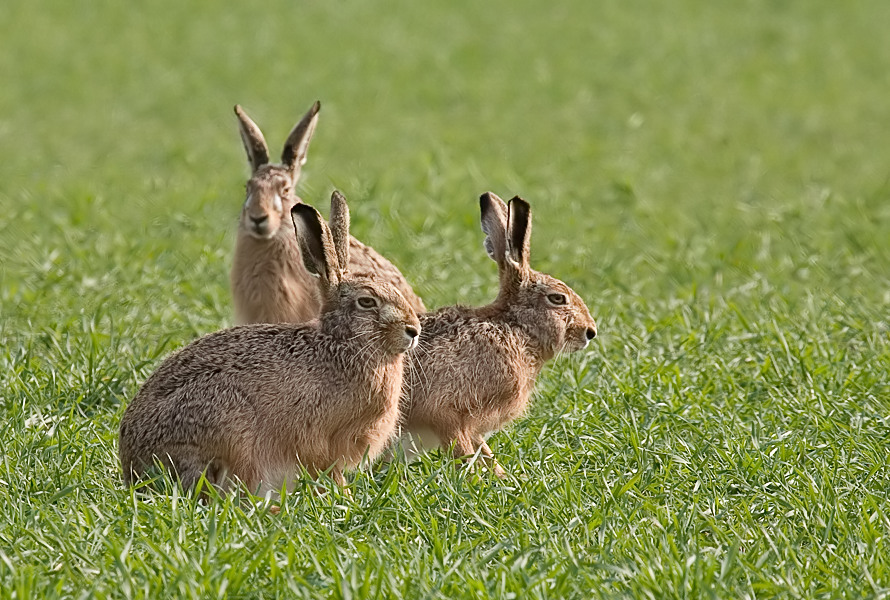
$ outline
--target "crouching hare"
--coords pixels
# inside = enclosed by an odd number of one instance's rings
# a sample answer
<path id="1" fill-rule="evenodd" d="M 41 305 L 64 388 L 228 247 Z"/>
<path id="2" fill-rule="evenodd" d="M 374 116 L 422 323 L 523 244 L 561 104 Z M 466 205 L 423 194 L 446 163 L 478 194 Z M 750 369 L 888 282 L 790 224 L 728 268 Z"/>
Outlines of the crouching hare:
<path id="1" fill-rule="evenodd" d="M 485 441 L 486 435 L 503 427 L 522 413 L 526 407 L 536 379 L 544 364 L 558 354 L 583 350 L 596 335 L 596 325 L 582 299 L 562 281 L 531 269 L 529 263 L 531 211 L 528 203 L 516 196 L 507 205 L 492 192 L 480 197 L 482 230 L 487 234 L 484 245 L 489 255 L 498 265 L 500 280 L 499 296 L 492 304 L 478 308 L 458 306 L 446 307 L 421 317 L 422 331 L 417 349 L 409 356 L 402 410 L 402 429 L 411 439 L 402 439 L 408 455 L 432 447 L 453 445 L 456 458 L 479 452 L 482 459 L 499 478 L 505 475 Z"/>
<path id="2" fill-rule="evenodd" d="M 239 105 L 235 107 L 242 140 L 253 172 L 246 185 L 246 198 L 240 216 L 231 275 L 231 282 L 236 324 L 258 323 L 303 322 L 317 317 L 323 301 L 317 280 L 304 268 L 290 215 L 291 207 L 302 201 L 294 192 L 318 118 L 320 103 L 316 102 L 289 134 L 281 156 L 281 164 L 270 164 L 268 147 L 261 131 Z M 400 290 L 414 310 L 419 313 L 426 312 L 423 303 L 396 267 L 371 248 L 351 237 L 347 240 L 350 251 L 349 271 L 352 275 L 371 278 L 390 283 Z"/>
<path id="3" fill-rule="evenodd" d="M 342 484 L 344 470 L 356 467 L 365 456 L 372 460 L 387 446 L 396 430 L 405 353 L 416 345 L 420 329 L 418 316 L 393 285 L 344 274 L 348 258 L 348 208 L 340 195 L 334 195 L 330 229 L 315 208 L 300 203 L 291 210 L 306 271 L 318 277 L 322 300 L 320 317 L 306 324 L 258 324 L 241 326 L 204 336 L 166 359 L 140 389 L 121 420 L 119 453 L 125 481 L 131 483 L 142 478 L 157 462 L 176 473 L 185 488 L 191 488 L 202 474 L 223 492 L 240 480 L 251 492 L 262 495 L 290 484 L 304 467 L 312 477 L 330 468 L 332 479 Z"/>

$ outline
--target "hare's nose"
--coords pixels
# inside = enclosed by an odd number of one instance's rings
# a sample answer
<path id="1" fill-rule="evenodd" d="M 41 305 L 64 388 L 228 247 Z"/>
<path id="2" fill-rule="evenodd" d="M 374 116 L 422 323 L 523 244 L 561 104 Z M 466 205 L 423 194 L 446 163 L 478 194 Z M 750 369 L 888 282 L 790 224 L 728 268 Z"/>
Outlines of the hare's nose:
<path id="1" fill-rule="evenodd" d="M 585 333 L 588 341 L 592 340 L 596 337 L 597 333 L 595 328 L 587 328 Z"/>
<path id="2" fill-rule="evenodd" d="M 417 328 L 411 325 L 405 325 L 405 332 L 408 337 L 413 340 L 420 334 Z"/>
<path id="3" fill-rule="evenodd" d="M 264 224 L 265 224 L 268 219 L 268 215 L 263 215 L 259 217 L 250 216 L 251 221 L 255 224 L 254 225 L 258 227 Z"/>

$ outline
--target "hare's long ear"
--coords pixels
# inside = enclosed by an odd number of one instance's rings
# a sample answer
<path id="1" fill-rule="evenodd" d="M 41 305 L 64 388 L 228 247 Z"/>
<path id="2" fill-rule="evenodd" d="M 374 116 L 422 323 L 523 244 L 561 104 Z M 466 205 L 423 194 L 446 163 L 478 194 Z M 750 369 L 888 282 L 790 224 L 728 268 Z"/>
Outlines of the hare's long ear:
<path id="1" fill-rule="evenodd" d="M 524 277 L 530 269 L 529 260 L 531 229 L 531 213 L 530 204 L 517 196 L 510 200 L 508 207 L 507 234 L 507 252 L 509 260 L 517 265 Z"/>
<path id="2" fill-rule="evenodd" d="M 262 133 L 259 128 L 247 115 L 239 105 L 235 105 L 234 109 L 239 121 L 239 127 L 241 138 L 253 172 L 269 162 L 269 155 L 267 145 Z"/>
<path id="3" fill-rule="evenodd" d="M 491 192 L 486 192 L 480 198 L 481 220 L 481 227 L 486 236 L 483 243 L 489 257 L 497 263 L 500 269 L 505 268 L 506 253 L 507 205 L 498 196 Z"/>
<path id="4" fill-rule="evenodd" d="M 316 101 L 300 121 L 291 131 L 285 143 L 281 157 L 281 162 L 290 172 L 292 180 L 296 183 L 300 175 L 301 167 L 306 163 L 308 146 L 317 124 L 320 107 L 320 102 Z"/>
<path id="5" fill-rule="evenodd" d="M 348 268 L 349 258 L 349 238 L 350 216 L 349 209 L 345 198 L 339 191 L 334 190 L 331 197 L 331 204 L 329 221 L 329 225 L 333 239 L 341 272 L 345 272 Z"/>
<path id="6" fill-rule="evenodd" d="M 305 267 L 311 274 L 319 276 L 327 288 L 340 284 L 341 276 L 336 251 L 331 232 L 324 220 L 317 210 L 310 206 L 299 202 L 291 208 L 291 213 L 295 228 L 297 238 Z"/>

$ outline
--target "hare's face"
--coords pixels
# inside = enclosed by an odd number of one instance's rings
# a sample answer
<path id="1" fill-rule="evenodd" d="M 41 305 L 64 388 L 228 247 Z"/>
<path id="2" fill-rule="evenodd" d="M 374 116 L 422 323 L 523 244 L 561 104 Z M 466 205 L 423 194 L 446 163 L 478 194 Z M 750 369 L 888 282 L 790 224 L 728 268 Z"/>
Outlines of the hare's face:
<path id="1" fill-rule="evenodd" d="M 343 334 L 364 346 L 377 348 L 387 354 L 400 354 L 417 346 L 420 330 L 420 323 L 416 314 L 399 291 L 392 285 L 363 278 L 358 278 L 341 283 L 336 301 L 342 314 Z"/>
<path id="2" fill-rule="evenodd" d="M 282 224 L 291 223 L 289 210 L 297 201 L 293 191 L 293 180 L 286 169 L 273 165 L 266 165 L 257 170 L 246 185 L 246 198 L 240 218 L 240 227 L 250 235 L 258 239 L 270 239 L 276 236 L 282 228 Z M 292 228 L 285 228 L 288 235 L 293 235 Z"/>
<path id="3" fill-rule="evenodd" d="M 583 300 L 565 283 L 548 275 L 532 271 L 527 281 L 522 283 L 517 294 L 515 309 L 517 316 L 527 330 L 533 333 L 540 343 L 554 354 L 562 352 L 574 352 L 584 349 L 597 334 L 596 324 Z"/>

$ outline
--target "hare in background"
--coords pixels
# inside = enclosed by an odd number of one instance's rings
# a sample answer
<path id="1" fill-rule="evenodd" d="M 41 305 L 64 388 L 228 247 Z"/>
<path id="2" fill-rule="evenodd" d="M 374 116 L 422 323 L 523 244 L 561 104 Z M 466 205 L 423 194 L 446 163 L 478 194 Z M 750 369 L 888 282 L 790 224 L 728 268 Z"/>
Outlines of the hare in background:
<path id="1" fill-rule="evenodd" d="M 289 135 L 283 149 L 280 164 L 271 164 L 267 145 L 261 131 L 239 105 L 235 107 L 242 139 L 252 171 L 246 186 L 246 198 L 240 215 L 231 276 L 231 282 L 236 324 L 258 323 L 305 322 L 318 316 L 322 302 L 318 281 L 309 274 L 303 264 L 290 215 L 291 208 L 302 200 L 293 192 L 307 157 L 307 150 L 318 120 L 320 102 L 315 102 Z M 423 303 L 396 267 L 373 249 L 350 237 L 348 241 L 350 258 L 348 269 L 352 275 L 388 282 L 399 289 L 413 309 L 419 313 L 426 312 Z"/>

